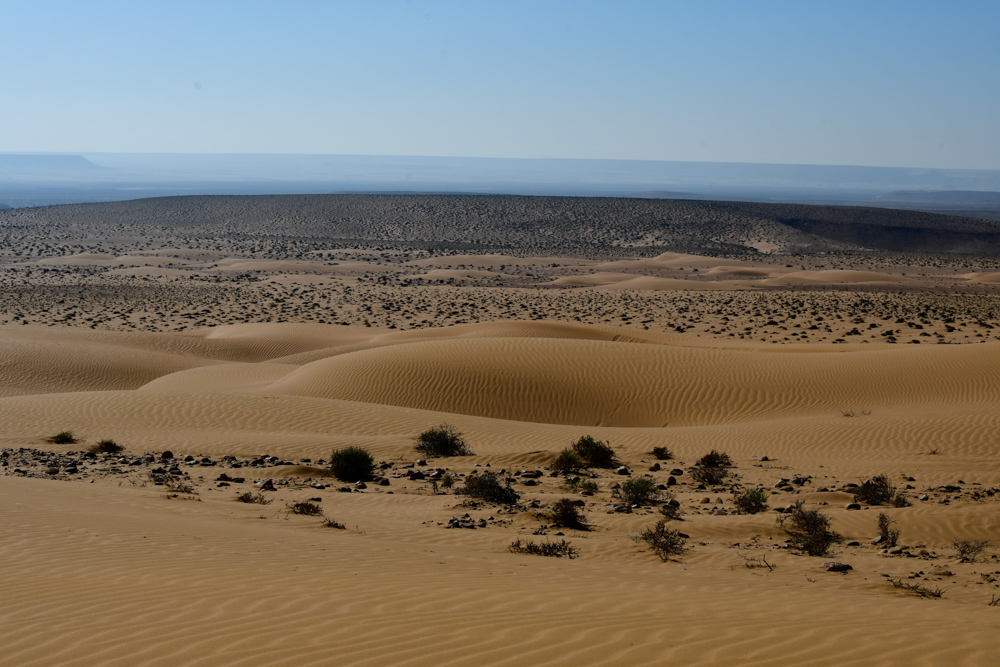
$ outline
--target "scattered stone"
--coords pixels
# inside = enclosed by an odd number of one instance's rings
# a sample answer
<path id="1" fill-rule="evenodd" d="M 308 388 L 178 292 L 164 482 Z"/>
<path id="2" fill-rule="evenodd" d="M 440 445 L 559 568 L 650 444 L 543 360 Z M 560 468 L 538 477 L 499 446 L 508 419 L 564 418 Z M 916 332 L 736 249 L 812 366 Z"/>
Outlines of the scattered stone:
<path id="1" fill-rule="evenodd" d="M 851 565 L 845 563 L 835 562 L 826 562 L 822 564 L 826 571 L 835 572 L 844 572 L 853 569 Z"/>

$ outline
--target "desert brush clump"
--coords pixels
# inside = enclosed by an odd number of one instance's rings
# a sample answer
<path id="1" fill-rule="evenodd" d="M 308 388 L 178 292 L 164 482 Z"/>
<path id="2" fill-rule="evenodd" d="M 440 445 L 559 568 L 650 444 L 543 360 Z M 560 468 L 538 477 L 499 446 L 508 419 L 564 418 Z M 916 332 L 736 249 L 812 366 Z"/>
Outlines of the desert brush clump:
<path id="1" fill-rule="evenodd" d="M 729 474 L 729 469 L 732 465 L 731 459 L 727 454 L 719 452 L 713 449 L 710 453 L 703 456 L 695 463 L 695 466 L 689 469 L 689 473 L 694 480 L 702 484 L 709 485 L 717 485 L 722 483 Z"/>
<path id="2" fill-rule="evenodd" d="M 456 493 L 487 502 L 512 505 L 518 502 L 520 494 L 510 486 L 509 482 L 502 478 L 500 474 L 492 471 L 475 472 L 467 477 L 463 488 L 459 489 Z"/>
<path id="3" fill-rule="evenodd" d="M 657 487 L 654 479 L 647 477 L 637 477 L 629 479 L 618 488 L 613 491 L 613 495 L 620 500 L 630 509 L 632 506 L 649 504 L 659 499 L 660 491 Z"/>
<path id="4" fill-rule="evenodd" d="M 580 456 L 571 448 L 564 448 L 556 457 L 550 466 L 553 471 L 560 472 L 569 472 L 578 470 L 586 466 Z"/>
<path id="5" fill-rule="evenodd" d="M 914 594 L 920 597 L 931 598 L 940 598 L 946 590 L 939 587 L 933 587 L 919 583 L 911 583 L 902 578 L 893 578 L 889 577 L 886 582 L 894 587 Z"/>
<path id="6" fill-rule="evenodd" d="M 762 488 L 733 490 L 733 500 L 736 512 L 740 514 L 756 514 L 767 510 L 768 506 L 767 502 L 768 492 Z"/>
<path id="7" fill-rule="evenodd" d="M 674 458 L 672 453 L 667 447 L 663 446 L 657 446 L 652 449 L 651 453 L 654 457 L 659 460 L 670 460 Z"/>
<path id="8" fill-rule="evenodd" d="M 855 501 L 864 502 L 870 505 L 886 505 L 891 503 L 896 495 L 896 489 L 886 474 L 881 474 L 875 476 L 861 484 L 854 492 Z"/>
<path id="9" fill-rule="evenodd" d="M 46 439 L 49 444 L 74 444 L 78 442 L 78 440 L 72 431 L 67 430 L 58 433 Z"/>
<path id="10" fill-rule="evenodd" d="M 110 439 L 102 439 L 96 444 L 90 447 L 88 451 L 95 454 L 115 454 L 124 451 L 124 447 L 118 444 L 114 441 Z"/>
<path id="11" fill-rule="evenodd" d="M 417 452 L 429 457 L 441 457 L 468 456 L 473 454 L 462 437 L 461 433 L 455 430 L 453 426 L 446 424 L 441 424 L 440 426 L 428 429 L 417 436 L 415 448 Z"/>
<path id="12" fill-rule="evenodd" d="M 591 479 L 580 477 L 571 477 L 566 479 L 564 486 L 567 490 L 577 492 L 596 493 L 599 489 L 599 485 Z"/>
<path id="13" fill-rule="evenodd" d="M 618 462 L 614 449 L 606 442 L 594 439 L 591 435 L 583 435 L 571 446 L 571 451 L 576 454 L 586 467 L 597 468 L 611 468 L 616 466 Z"/>
<path id="14" fill-rule="evenodd" d="M 644 529 L 639 533 L 633 536 L 634 541 L 646 544 L 663 562 L 667 562 L 671 557 L 679 555 L 686 550 L 687 536 L 678 530 L 667 528 L 667 519 L 660 519 L 653 527 Z"/>
<path id="15" fill-rule="evenodd" d="M 250 491 L 245 491 L 237 494 L 236 499 L 239 502 L 250 504 L 268 505 L 273 501 L 266 497 L 261 493 L 254 493 Z"/>
<path id="16" fill-rule="evenodd" d="M 957 554 L 961 562 L 975 562 L 985 551 L 992 543 L 992 540 L 955 540 L 952 545 L 958 553 Z"/>
<path id="17" fill-rule="evenodd" d="M 516 554 L 526 554 L 553 557 L 565 557 L 572 559 L 579 556 L 579 550 L 566 540 L 561 540 L 557 542 L 533 542 L 529 540 L 524 540 L 519 537 L 510 544 L 509 551 Z"/>
<path id="18" fill-rule="evenodd" d="M 892 527 L 896 522 L 883 512 L 880 512 L 877 518 L 877 527 L 879 534 L 879 544 L 891 548 L 897 545 L 901 532 L 900 530 Z"/>
<path id="19" fill-rule="evenodd" d="M 569 528 L 580 530 L 589 530 L 590 528 L 577 502 L 566 498 L 563 498 L 556 501 L 548 514 L 548 518 L 552 524 L 560 527 Z"/>
<path id="20" fill-rule="evenodd" d="M 832 545 L 841 541 L 843 537 L 831 530 L 831 518 L 819 510 L 805 510 L 803 501 L 796 501 L 791 507 L 789 512 L 778 517 L 777 524 L 788 536 L 790 546 L 811 556 L 825 556 Z"/>
<path id="21" fill-rule="evenodd" d="M 369 481 L 373 479 L 375 466 L 373 456 L 365 448 L 354 446 L 349 446 L 344 448 L 335 450 L 331 453 L 330 468 L 336 478 L 342 481 L 348 482 Z"/>
<path id="22" fill-rule="evenodd" d="M 298 501 L 290 504 L 286 504 L 286 507 L 292 514 L 308 516 L 323 516 L 323 509 L 316 503 L 308 501 Z"/>
<path id="23" fill-rule="evenodd" d="M 324 517 L 322 524 L 325 527 L 332 528 L 340 530 L 346 530 L 346 526 L 342 523 L 328 517 Z"/>

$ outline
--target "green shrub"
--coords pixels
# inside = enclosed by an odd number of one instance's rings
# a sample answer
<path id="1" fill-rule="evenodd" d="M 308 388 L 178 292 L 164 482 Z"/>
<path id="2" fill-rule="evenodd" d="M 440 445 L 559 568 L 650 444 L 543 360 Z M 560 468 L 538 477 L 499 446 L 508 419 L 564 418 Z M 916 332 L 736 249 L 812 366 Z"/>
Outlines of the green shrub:
<path id="1" fill-rule="evenodd" d="M 662 446 L 657 446 L 652 449 L 652 454 L 656 459 L 661 460 L 669 460 L 673 459 L 673 455 L 671 451 L 666 447 Z"/>
<path id="2" fill-rule="evenodd" d="M 855 501 L 864 502 L 870 505 L 881 505 L 890 504 L 896 495 L 896 491 L 895 487 L 886 474 L 880 474 L 866 481 L 857 488 L 855 492 Z"/>
<path id="3" fill-rule="evenodd" d="M 566 472 L 578 470 L 584 467 L 584 462 L 576 452 L 570 448 L 565 448 L 555 458 L 551 465 L 552 470 L 558 472 Z"/>
<path id="4" fill-rule="evenodd" d="M 572 528 L 580 530 L 589 530 L 589 526 L 586 522 L 585 518 L 580 511 L 579 506 L 570 499 L 562 498 L 555 502 L 549 515 L 551 523 L 561 527 Z"/>
<path id="5" fill-rule="evenodd" d="M 623 502 L 629 508 L 634 505 L 643 505 L 651 503 L 659 498 L 660 492 L 657 488 L 655 480 L 647 477 L 636 477 L 630 479 L 625 482 L 617 489 L 615 489 L 613 494 Z"/>
<path id="6" fill-rule="evenodd" d="M 736 511 L 741 514 L 756 514 L 765 511 L 768 507 L 767 502 L 768 492 L 761 488 L 754 489 L 745 489 L 737 491 L 733 490 L 733 499 Z"/>
<path id="7" fill-rule="evenodd" d="M 443 424 L 437 427 L 426 430 L 417 436 L 415 448 L 417 452 L 429 457 L 441 457 L 464 456 L 473 455 L 459 432 L 447 424 Z"/>
<path id="8" fill-rule="evenodd" d="M 453 487 L 457 477 L 450 473 L 444 473 L 441 478 L 440 482 L 442 487 L 446 489 L 449 489 Z"/>
<path id="9" fill-rule="evenodd" d="M 573 444 L 572 450 L 587 467 L 602 468 L 611 468 L 616 466 L 618 462 L 615 452 L 608 443 L 594 439 L 592 436 L 586 435 L 580 438 L 577 442 Z"/>
<path id="10" fill-rule="evenodd" d="M 636 542 L 645 543 L 663 562 L 667 562 L 671 557 L 683 553 L 686 549 L 686 536 L 678 530 L 667 528 L 665 519 L 661 519 L 651 528 L 645 528 L 638 534 L 633 536 Z"/>
<path id="11" fill-rule="evenodd" d="M 47 442 L 50 444 L 74 444 L 78 442 L 72 431 L 63 431 L 51 437 L 47 438 Z"/>
<path id="12" fill-rule="evenodd" d="M 109 439 L 103 439 L 93 446 L 89 448 L 90 452 L 97 454 L 101 453 L 106 454 L 115 454 L 124 451 L 124 447 Z"/>
<path id="13" fill-rule="evenodd" d="M 575 477 L 567 480 L 565 487 L 568 490 L 572 491 L 596 493 L 599 489 L 598 484 L 592 480 L 579 477 Z"/>
<path id="14" fill-rule="evenodd" d="M 832 544 L 842 541 L 841 536 L 831 530 L 831 518 L 819 510 L 803 510 L 804 501 L 797 501 L 791 506 L 791 511 L 778 517 L 777 524 L 789 537 L 789 545 L 798 550 L 803 551 L 812 556 L 825 556 Z"/>
<path id="15" fill-rule="evenodd" d="M 330 467 L 336 479 L 347 482 L 370 481 L 374 476 L 374 458 L 364 447 L 350 446 L 331 452 Z"/>
<path id="16" fill-rule="evenodd" d="M 490 471 L 471 474 L 466 480 L 465 486 L 457 493 L 488 502 L 502 504 L 516 504 L 520 497 L 519 493 L 510 487 L 509 483 L 505 480 L 501 481 L 500 474 Z"/>

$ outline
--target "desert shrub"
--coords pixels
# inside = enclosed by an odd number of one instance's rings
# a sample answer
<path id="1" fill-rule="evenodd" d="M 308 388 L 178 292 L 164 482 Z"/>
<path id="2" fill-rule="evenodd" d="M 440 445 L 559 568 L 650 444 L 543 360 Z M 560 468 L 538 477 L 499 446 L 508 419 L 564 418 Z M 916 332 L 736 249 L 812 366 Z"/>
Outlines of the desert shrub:
<path id="1" fill-rule="evenodd" d="M 912 504 L 906 496 L 901 492 L 897 492 L 892 499 L 890 503 L 893 507 L 899 508 L 911 506 Z"/>
<path id="2" fill-rule="evenodd" d="M 323 513 L 322 508 L 317 504 L 313 502 L 304 501 L 300 501 L 285 505 L 290 512 L 297 515 L 312 516 L 321 516 Z"/>
<path id="3" fill-rule="evenodd" d="M 841 536 L 831 530 L 831 518 L 819 510 L 805 510 L 803 501 L 797 501 L 791 506 L 791 511 L 778 517 L 777 524 L 789 537 L 789 545 L 798 550 L 803 551 L 812 556 L 825 556 L 832 544 L 842 541 Z"/>
<path id="4" fill-rule="evenodd" d="M 524 540 L 517 538 L 509 547 L 509 552 L 517 554 L 526 554 L 553 557 L 565 557 L 572 559 L 579 556 L 579 550 L 566 540 L 561 540 L 558 542 L 544 542 L 536 543 L 529 540 Z"/>
<path id="5" fill-rule="evenodd" d="M 115 454 L 124 451 L 124 447 L 109 439 L 100 440 L 96 445 L 89 448 L 89 451 L 96 454 Z"/>
<path id="6" fill-rule="evenodd" d="M 558 472 L 567 472 L 577 470 L 584 467 L 584 462 L 576 452 L 570 448 L 565 448 L 555 458 L 551 465 L 551 469 Z"/>
<path id="7" fill-rule="evenodd" d="M 447 424 L 443 424 L 437 427 L 426 430 L 417 436 L 415 448 L 417 452 L 429 457 L 441 457 L 464 456 L 473 455 L 459 432 Z"/>
<path id="8" fill-rule="evenodd" d="M 342 449 L 335 450 L 331 453 L 330 466 L 332 472 L 339 480 L 348 482 L 369 481 L 374 477 L 374 460 L 371 454 L 364 448 L 355 446 L 350 446 Z"/>
<path id="9" fill-rule="evenodd" d="M 590 479 L 577 477 L 566 480 L 565 489 L 572 491 L 583 491 L 593 493 L 597 492 L 599 488 L 598 484 Z"/>
<path id="10" fill-rule="evenodd" d="M 644 477 L 638 477 L 627 480 L 619 488 L 614 490 L 614 495 L 620 499 L 626 506 L 649 504 L 659 498 L 660 492 L 656 487 L 656 482 L 652 478 Z"/>
<path id="11" fill-rule="evenodd" d="M 880 474 L 864 482 L 856 489 L 854 493 L 856 501 L 864 502 L 870 505 L 882 505 L 889 504 L 896 495 L 896 489 L 886 474 Z"/>
<path id="12" fill-rule="evenodd" d="M 78 442 L 72 431 L 67 430 L 60 432 L 46 439 L 49 444 L 74 444 Z"/>
<path id="13" fill-rule="evenodd" d="M 963 562 L 974 562 L 991 544 L 991 540 L 954 540 L 953 547 L 957 550 L 959 559 Z"/>
<path id="14" fill-rule="evenodd" d="M 660 506 L 660 512 L 664 519 L 670 521 L 682 521 L 680 504 L 669 503 L 669 502 Z"/>
<path id="15" fill-rule="evenodd" d="M 443 488 L 448 489 L 452 488 L 455 484 L 456 478 L 453 474 L 449 473 L 445 473 L 441 478 L 440 483 Z"/>
<path id="16" fill-rule="evenodd" d="M 509 483 L 501 478 L 500 474 L 490 471 L 471 474 L 466 480 L 465 486 L 457 493 L 488 502 L 503 504 L 516 504 L 521 495 L 510 487 Z"/>
<path id="17" fill-rule="evenodd" d="M 665 519 L 661 519 L 651 528 L 646 528 L 633 537 L 636 542 L 645 543 L 662 561 L 667 562 L 671 557 L 683 553 L 686 548 L 686 536 L 679 531 L 667 528 Z"/>
<path id="18" fill-rule="evenodd" d="M 250 491 L 245 491 L 237 494 L 236 499 L 239 502 L 250 504 L 268 505 L 273 501 L 267 498 L 261 493 L 254 493 Z"/>
<path id="19" fill-rule="evenodd" d="M 695 466 L 706 468 L 711 468 L 732 467 L 732 462 L 728 454 L 719 452 L 713 449 L 707 454 L 703 456 L 696 462 Z"/>
<path id="20" fill-rule="evenodd" d="M 673 459 L 673 454 L 667 447 L 663 446 L 657 446 L 652 449 L 652 454 L 656 459 L 661 460 L 669 460 Z"/>
<path id="21" fill-rule="evenodd" d="M 712 450 L 710 453 L 703 456 L 698 460 L 693 468 L 689 469 L 689 473 L 694 480 L 702 484 L 709 485 L 717 485 L 722 483 L 729 474 L 728 468 L 732 465 L 731 458 L 726 454 Z"/>
<path id="22" fill-rule="evenodd" d="M 570 499 L 562 498 L 554 503 L 552 509 L 549 513 L 549 518 L 552 524 L 563 527 L 581 530 L 589 530 L 589 525 L 587 524 L 584 516 L 580 510 L 579 506 Z"/>
<path id="23" fill-rule="evenodd" d="M 346 526 L 342 523 L 338 522 L 331 518 L 325 517 L 322 523 L 324 527 L 332 528 L 340 530 L 346 530 Z"/>
<path id="24" fill-rule="evenodd" d="M 756 514 L 764 511 L 768 508 L 767 501 L 768 495 L 767 491 L 761 488 L 755 488 L 753 489 L 745 489 L 733 492 L 733 501 L 737 512 L 741 514 Z"/>
<path id="25" fill-rule="evenodd" d="M 897 588 L 910 592 L 920 597 L 935 598 L 940 598 L 945 591 L 939 587 L 932 587 L 919 583 L 913 582 L 909 582 L 901 578 L 896 579 L 889 577 L 886 582 Z"/>
<path id="26" fill-rule="evenodd" d="M 880 544 L 891 548 L 896 546 L 901 533 L 900 529 L 892 528 L 896 522 L 883 512 L 880 512 L 877 518 L 877 524 L 880 540 Z"/>
<path id="27" fill-rule="evenodd" d="M 586 435 L 579 438 L 577 442 L 572 445 L 572 450 L 587 467 L 602 468 L 610 468 L 617 465 L 617 459 L 615 451 L 608 443 L 594 439 L 591 435 Z"/>

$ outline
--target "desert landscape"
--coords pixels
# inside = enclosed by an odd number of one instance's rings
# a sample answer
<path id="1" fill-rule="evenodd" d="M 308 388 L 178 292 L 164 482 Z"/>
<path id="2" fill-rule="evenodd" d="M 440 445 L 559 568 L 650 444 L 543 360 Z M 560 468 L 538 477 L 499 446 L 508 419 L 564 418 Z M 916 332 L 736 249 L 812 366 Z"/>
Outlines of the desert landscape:
<path id="1" fill-rule="evenodd" d="M 833 664 L 991 665 L 1000 661 L 1000 231 L 993 221 L 890 209 L 649 199 L 430 195 L 177 196 L 172 198 L 0 210 L 0 465 L 3 665 L 472 664 L 604 665 Z"/>

